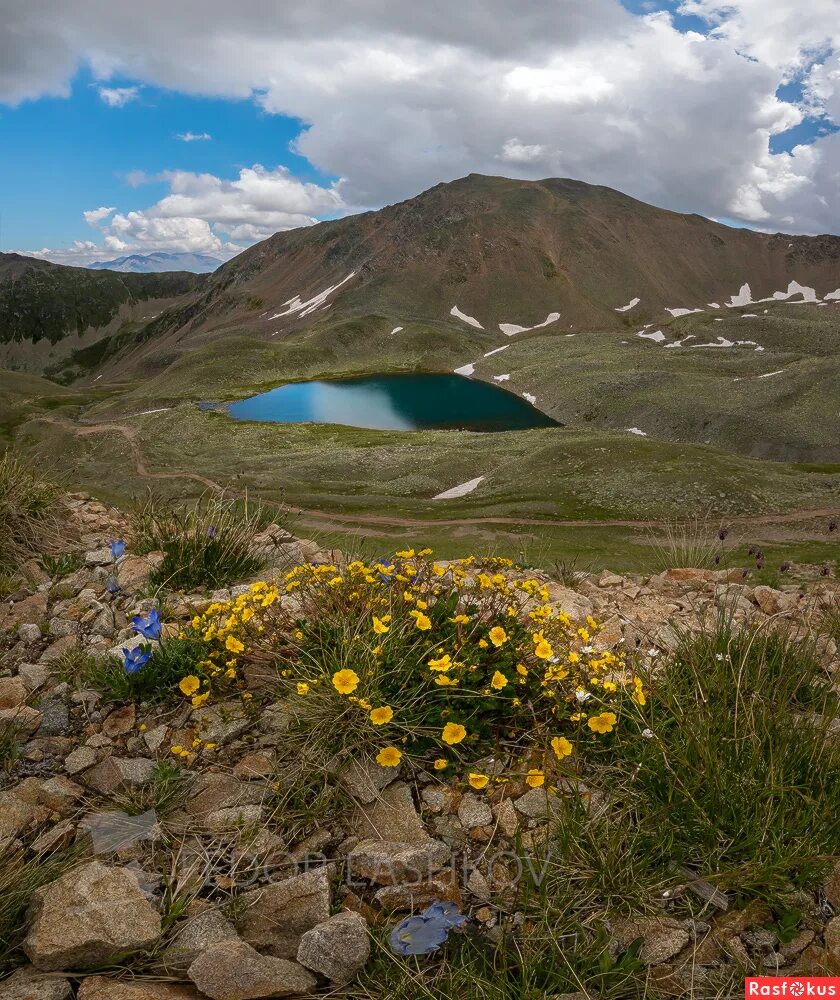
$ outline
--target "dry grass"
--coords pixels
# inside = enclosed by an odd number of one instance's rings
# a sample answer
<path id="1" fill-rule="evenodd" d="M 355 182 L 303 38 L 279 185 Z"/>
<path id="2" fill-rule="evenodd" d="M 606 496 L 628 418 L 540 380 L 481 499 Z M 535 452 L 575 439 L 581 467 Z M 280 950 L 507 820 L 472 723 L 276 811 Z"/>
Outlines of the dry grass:
<path id="1" fill-rule="evenodd" d="M 14 571 L 25 560 L 35 555 L 56 551 L 66 539 L 66 513 L 62 502 L 63 490 L 59 484 L 43 476 L 14 452 L 7 452 L 0 459 L 0 572 Z"/>

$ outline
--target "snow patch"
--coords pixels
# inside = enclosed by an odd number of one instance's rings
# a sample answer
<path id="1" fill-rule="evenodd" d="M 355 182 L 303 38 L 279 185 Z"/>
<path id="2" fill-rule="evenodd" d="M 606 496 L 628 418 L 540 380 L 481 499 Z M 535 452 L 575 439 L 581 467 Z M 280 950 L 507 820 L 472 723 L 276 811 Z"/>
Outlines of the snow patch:
<path id="1" fill-rule="evenodd" d="M 405 328 L 401 326 L 397 326 L 392 330 L 390 335 L 393 335 L 403 330 Z"/>
<path id="2" fill-rule="evenodd" d="M 510 344 L 506 344 L 487 352 L 484 355 L 484 357 L 488 357 L 505 350 L 511 346 Z"/>
<path id="3" fill-rule="evenodd" d="M 615 307 L 615 311 L 622 312 L 626 312 L 638 305 L 641 300 L 639 297 L 635 297 L 627 305 L 620 307 Z"/>
<path id="4" fill-rule="evenodd" d="M 498 375 L 493 377 L 495 381 L 501 382 L 509 380 L 511 376 L 510 377 L 510 373 L 504 374 Z"/>
<path id="5" fill-rule="evenodd" d="M 455 304 L 450 311 L 450 315 L 451 315 L 478 329 L 484 329 L 481 323 L 475 318 L 464 313 Z"/>
<path id="6" fill-rule="evenodd" d="M 738 377 L 732 380 L 735 382 L 739 382 L 745 380 L 762 379 L 771 377 L 782 373 L 786 370 L 778 370 L 773 372 L 763 374 L 756 376 L 750 376 Z"/>
<path id="7" fill-rule="evenodd" d="M 533 405 L 535 405 L 536 401 L 536 396 L 529 393 L 525 392 L 521 394 L 527 401 Z"/>
<path id="8" fill-rule="evenodd" d="M 753 303 L 751 289 L 749 283 L 744 283 L 737 294 L 732 296 L 726 305 L 730 308 L 749 305 Z"/>
<path id="9" fill-rule="evenodd" d="M 475 371 L 475 367 L 473 363 L 469 363 L 454 370 L 454 374 L 462 375 L 468 377 L 473 375 Z"/>
<path id="10" fill-rule="evenodd" d="M 137 416 L 142 415 L 148 415 L 163 412 L 168 412 L 172 407 L 163 407 L 165 408 L 149 409 L 151 410 L 141 411 L 135 415 Z"/>
<path id="11" fill-rule="evenodd" d="M 840 301 L 840 287 L 838 289 L 832 292 L 827 293 L 824 297 L 825 301 Z"/>
<path id="12" fill-rule="evenodd" d="M 485 476 L 480 476 L 444 491 L 438 494 L 431 499 L 436 500 L 442 500 L 459 498 L 470 493 L 476 489 L 480 483 L 484 480 Z"/>
<path id="13" fill-rule="evenodd" d="M 560 312 L 550 312 L 543 322 L 530 327 L 520 326 L 516 324 L 504 323 L 499 323 L 499 329 L 507 336 L 512 336 L 516 334 L 545 327 L 557 321 L 560 317 Z"/>
<path id="14" fill-rule="evenodd" d="M 802 302 L 807 303 L 815 303 L 819 300 L 813 288 L 802 285 L 796 281 L 791 281 L 788 286 L 787 292 L 774 292 L 772 298 L 778 301 L 783 301 L 788 299 L 795 295 L 800 294 L 803 296 Z"/>
<path id="15" fill-rule="evenodd" d="M 661 343 L 667 339 L 660 329 L 649 334 L 643 330 L 637 333 L 637 337 L 653 340 L 654 342 Z"/>
<path id="16" fill-rule="evenodd" d="M 647 433 L 636 427 L 631 427 L 624 429 L 629 433 L 639 436 L 644 436 L 644 437 L 648 436 Z"/>
<path id="17" fill-rule="evenodd" d="M 696 336 L 690 333 L 681 340 L 672 342 L 665 345 L 666 348 L 679 348 L 688 341 L 692 339 L 696 339 Z"/>
<path id="18" fill-rule="evenodd" d="M 706 304 L 709 306 L 707 307 L 715 309 L 719 309 L 720 307 L 719 303 L 715 302 L 711 302 Z"/>
<path id="19" fill-rule="evenodd" d="M 322 306 L 329 296 L 354 276 L 357 272 L 353 271 L 341 281 L 303 302 L 298 295 L 282 304 L 288 307 L 282 311 L 272 315 L 268 318 L 271 320 L 295 313 L 305 316 Z"/>
<path id="20" fill-rule="evenodd" d="M 702 312 L 705 310 L 698 308 L 693 309 L 689 308 L 677 307 L 679 308 L 666 308 L 666 311 L 670 312 L 672 316 L 676 318 L 687 315 Z"/>

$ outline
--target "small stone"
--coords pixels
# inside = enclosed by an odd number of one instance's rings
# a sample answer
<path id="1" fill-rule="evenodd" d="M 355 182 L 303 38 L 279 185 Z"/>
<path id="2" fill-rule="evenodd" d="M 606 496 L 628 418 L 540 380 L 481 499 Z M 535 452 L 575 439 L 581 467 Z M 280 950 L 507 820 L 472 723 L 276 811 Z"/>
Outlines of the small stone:
<path id="1" fill-rule="evenodd" d="M 0 983 L 0 999 L 5 1000 L 68 1000 L 72 999 L 73 992 L 70 982 L 64 978 L 41 975 L 31 967 L 18 970 L 11 976 Z"/>
<path id="2" fill-rule="evenodd" d="M 617 921 L 614 929 L 623 949 L 639 938 L 644 939 L 639 956 L 640 961 L 649 966 L 661 964 L 676 956 L 690 940 L 690 933 L 678 921 L 664 917 L 651 917 Z"/>
<path id="3" fill-rule="evenodd" d="M 105 976 L 88 976 L 80 984 L 76 1000 L 201 1000 L 200 994 L 190 985 L 139 979 L 113 978 Z"/>
<path id="4" fill-rule="evenodd" d="M 209 832 L 222 833 L 237 829 L 241 829 L 258 826 L 263 820 L 263 811 L 259 805 L 253 804 L 219 809 L 205 815 L 201 820 L 201 826 Z"/>
<path id="5" fill-rule="evenodd" d="M 344 985 L 350 982 L 366 964 L 370 956 L 371 947 L 366 922 L 358 913 L 343 910 L 302 935 L 296 958 L 302 965 L 324 976 L 335 985 Z"/>
<path id="6" fill-rule="evenodd" d="M 18 677 L 0 677 L 0 709 L 13 709 L 24 705 L 28 694 L 27 688 L 22 678 Z"/>
<path id="7" fill-rule="evenodd" d="M 530 790 L 515 800 L 514 805 L 517 811 L 532 819 L 544 819 L 548 817 L 550 811 L 554 808 L 554 797 L 550 797 L 544 788 L 538 787 Z"/>
<path id="8" fill-rule="evenodd" d="M 116 578 L 121 590 L 128 594 L 140 590 L 144 590 L 149 586 L 152 575 L 161 565 L 165 557 L 164 552 L 153 552 L 140 556 L 127 556 L 121 560 L 117 567 Z"/>
<path id="9" fill-rule="evenodd" d="M 69 636 L 77 636 L 80 631 L 80 623 L 76 620 L 55 617 L 49 620 L 48 627 L 49 635 L 55 638 L 61 638 Z"/>
<path id="10" fill-rule="evenodd" d="M 364 804 L 373 803 L 381 792 L 393 781 L 396 776 L 393 772 L 399 769 L 384 768 L 370 760 L 363 758 L 351 760 L 339 770 L 339 782 L 345 791 L 358 802 Z"/>
<path id="11" fill-rule="evenodd" d="M 354 833 L 363 839 L 374 838 L 405 843 L 421 843 L 430 838 L 415 807 L 410 788 L 407 784 L 400 782 L 387 786 L 371 804 L 362 804 L 356 810 L 351 821 L 351 827 Z"/>
<path id="12" fill-rule="evenodd" d="M 315 989 L 317 981 L 313 975 L 296 962 L 262 955 L 244 941 L 222 941 L 211 946 L 189 967 L 188 976 L 202 993 L 214 1000 L 257 1000 L 264 997 L 282 997 L 308 993 Z"/>
<path id="13" fill-rule="evenodd" d="M 371 840 L 360 841 L 348 855 L 348 864 L 351 874 L 382 885 L 391 885 L 419 881 L 440 870 L 450 859 L 450 849 L 444 842 L 428 839 L 424 842 L 417 844 Z"/>
<path id="14" fill-rule="evenodd" d="M 40 628 L 37 624 L 31 623 L 20 625 L 18 632 L 18 637 L 20 641 L 28 645 L 36 643 L 42 638 L 42 633 Z"/>
<path id="15" fill-rule="evenodd" d="M 82 779 L 86 785 L 105 796 L 111 796 L 119 792 L 141 788 L 152 780 L 155 770 L 155 761 L 145 758 L 120 758 L 112 756 L 106 758 L 99 764 L 86 772 Z"/>
<path id="16" fill-rule="evenodd" d="M 330 914 L 330 893 L 329 872 L 328 868 L 318 868 L 243 894 L 240 898 L 242 909 L 236 921 L 236 928 L 245 941 L 257 948 L 278 958 L 295 958 L 302 934 L 328 919 Z"/>
<path id="17" fill-rule="evenodd" d="M 234 777 L 248 781 L 256 779 L 269 777 L 273 772 L 274 763 L 271 755 L 264 752 L 254 752 L 247 755 L 239 760 L 233 769 Z"/>
<path id="18" fill-rule="evenodd" d="M 161 956 L 161 962 L 168 971 L 186 972 L 190 965 L 210 946 L 226 940 L 235 940 L 239 937 L 233 924 L 217 909 L 211 909 L 184 922 L 179 928 L 171 946 L 166 949 Z"/>
<path id="19" fill-rule="evenodd" d="M 0 709 L 0 729 L 7 727 L 12 727 L 22 734 L 31 737 L 39 728 L 42 718 L 42 713 L 38 710 L 29 706 L 22 705 L 17 707 Z"/>
<path id="20" fill-rule="evenodd" d="M 394 911 L 409 910 L 414 911 L 421 909 L 435 901 L 448 901 L 460 904 L 462 900 L 460 889 L 455 872 L 451 870 L 446 870 L 426 880 L 400 885 L 386 885 L 376 891 L 373 899 L 383 910 Z"/>
<path id="21" fill-rule="evenodd" d="M 63 700 L 59 698 L 43 698 L 39 705 L 42 717 L 39 733 L 41 737 L 59 736 L 64 735 L 70 729 L 70 720 L 69 709 Z"/>
<path id="22" fill-rule="evenodd" d="M 114 563 L 114 557 L 109 547 L 105 546 L 85 553 L 84 558 L 86 566 L 106 566 Z"/>
<path id="23" fill-rule="evenodd" d="M 143 894 L 133 873 L 95 861 L 70 871 L 45 887 L 35 905 L 35 914 L 23 947 L 34 966 L 42 970 L 80 969 L 105 963 L 151 945 L 159 938 L 161 926 L 160 917 Z"/>
<path id="24" fill-rule="evenodd" d="M 469 829 L 486 826 L 492 822 L 493 818 L 492 809 L 486 800 L 472 794 L 468 793 L 463 795 L 458 810 L 458 817 L 465 829 Z"/>
<path id="25" fill-rule="evenodd" d="M 37 690 L 45 684 L 47 680 L 48 674 L 47 668 L 40 664 L 25 663 L 20 665 L 18 672 L 19 676 L 26 686 L 29 692 L 33 692 Z"/>
<path id="26" fill-rule="evenodd" d="M 77 774 L 94 765 L 97 760 L 97 753 L 91 748 L 82 746 L 71 752 L 65 759 L 64 764 L 65 770 L 68 774 L 73 775 Z"/>
<path id="27" fill-rule="evenodd" d="M 826 950 L 835 958 L 840 959 L 840 916 L 836 916 L 828 923 L 824 929 L 824 941 Z"/>
<path id="28" fill-rule="evenodd" d="M 102 732 L 110 738 L 115 738 L 128 733 L 134 728 L 136 717 L 136 709 L 134 705 L 128 705 L 121 708 L 116 709 L 109 714 L 104 721 L 102 727 Z"/>
<path id="29" fill-rule="evenodd" d="M 519 825 L 519 820 L 514 806 L 512 802 L 509 798 L 505 798 L 493 808 L 494 815 L 499 827 L 505 836 L 512 839 L 516 835 Z"/>

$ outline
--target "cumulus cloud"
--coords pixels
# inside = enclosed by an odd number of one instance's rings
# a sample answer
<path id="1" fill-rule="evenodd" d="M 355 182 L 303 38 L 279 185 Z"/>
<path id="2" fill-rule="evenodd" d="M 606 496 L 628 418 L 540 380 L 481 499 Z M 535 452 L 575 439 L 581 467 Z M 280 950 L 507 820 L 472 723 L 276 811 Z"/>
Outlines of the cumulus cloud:
<path id="1" fill-rule="evenodd" d="M 115 211 L 115 207 L 101 207 L 96 209 L 86 211 L 82 214 L 85 220 L 90 226 L 96 226 Z"/>
<path id="2" fill-rule="evenodd" d="M 135 86 L 110 88 L 111 87 L 99 86 L 98 93 L 100 98 L 107 106 L 115 108 L 120 108 L 139 97 L 139 87 Z"/>
<path id="3" fill-rule="evenodd" d="M 199 133 L 195 133 L 191 131 L 185 132 L 177 135 L 178 139 L 184 142 L 209 141 L 212 139 L 212 135 L 206 132 Z"/>
<path id="4" fill-rule="evenodd" d="M 223 0 L 148 0 L 141 20 L 130 6 L 98 0 L 46 0 L 36 5 L 0 0 L 5 29 L 0 39 L 0 99 L 13 103 L 42 94 L 65 94 L 74 69 L 85 64 L 104 86 L 117 77 L 197 95 L 253 99 L 265 113 L 293 116 L 304 123 L 293 148 L 326 174 L 343 178 L 334 188 L 302 184 L 286 172 L 250 167 L 233 180 L 198 174 L 169 174 L 170 193 L 151 208 L 113 217 L 108 234 L 126 241 L 165 238 L 155 220 L 202 220 L 207 228 L 184 223 L 172 240 L 209 243 L 213 238 L 247 240 L 353 206 L 375 207 L 472 171 L 536 178 L 559 174 L 608 185 L 666 207 L 800 231 L 840 231 L 840 141 L 830 134 L 785 153 L 771 153 L 769 141 L 810 116 L 822 115 L 827 126 L 840 119 L 840 20 L 833 0 L 683 0 L 679 12 L 702 18 L 708 32 L 680 31 L 662 3 L 650 3 L 647 15 L 632 14 L 616 0 L 460 0 L 433 0 L 412 6 L 379 0 L 352 0 L 338 19 L 330 0 L 278 5 L 268 0 L 232 5 Z M 801 82 L 802 99 L 777 98 L 781 83 Z M 201 56 L 184 60 L 185 49 Z"/>

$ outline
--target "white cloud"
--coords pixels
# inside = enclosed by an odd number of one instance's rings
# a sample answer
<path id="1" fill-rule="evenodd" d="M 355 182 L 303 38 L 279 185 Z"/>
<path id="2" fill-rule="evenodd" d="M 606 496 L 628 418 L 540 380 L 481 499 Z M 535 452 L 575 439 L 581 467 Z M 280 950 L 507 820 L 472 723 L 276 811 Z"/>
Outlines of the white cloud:
<path id="1" fill-rule="evenodd" d="M 176 137 L 183 142 L 209 141 L 213 138 L 209 133 L 205 132 L 199 133 L 195 133 L 191 131 L 178 134 Z"/>
<path id="2" fill-rule="evenodd" d="M 139 97 L 139 87 L 135 86 L 111 88 L 100 86 L 98 92 L 100 98 L 108 107 L 118 108 L 122 107 Z"/>
<path id="3" fill-rule="evenodd" d="M 26 4 L 0 0 L 5 30 L 0 37 L 0 99 L 13 103 L 42 94 L 64 94 L 78 65 L 87 65 L 103 87 L 113 78 L 194 94 L 253 100 L 266 112 L 295 116 L 305 124 L 293 147 L 324 173 L 344 179 L 336 189 L 302 184 L 289 175 L 253 167 L 231 180 L 193 174 L 169 174 L 170 193 L 155 206 L 122 217 L 130 220 L 125 238 L 152 240 L 152 219 L 201 219 L 208 228 L 182 226 L 178 240 L 247 239 L 353 205 L 374 207 L 473 171 L 537 178 L 554 174 L 607 184 L 666 207 L 801 231 L 840 231 L 840 140 L 828 135 L 788 153 L 771 154 L 768 143 L 812 112 L 840 120 L 840 20 L 834 0 L 683 0 L 680 11 L 707 19 L 710 33 L 680 32 L 667 12 L 632 15 L 616 0 L 460 0 L 432 0 L 413 6 L 381 0 L 352 0 L 339 19 L 330 0 L 278 5 L 265 0 L 231 6 L 226 0 L 147 0 L 142 20 L 131 6 L 96 0 Z M 803 102 L 777 99 L 779 84 L 802 78 L 806 92 Z"/>
<path id="4" fill-rule="evenodd" d="M 88 225 L 96 226 L 115 211 L 115 207 L 101 207 L 94 210 L 84 211 L 83 216 Z"/>

